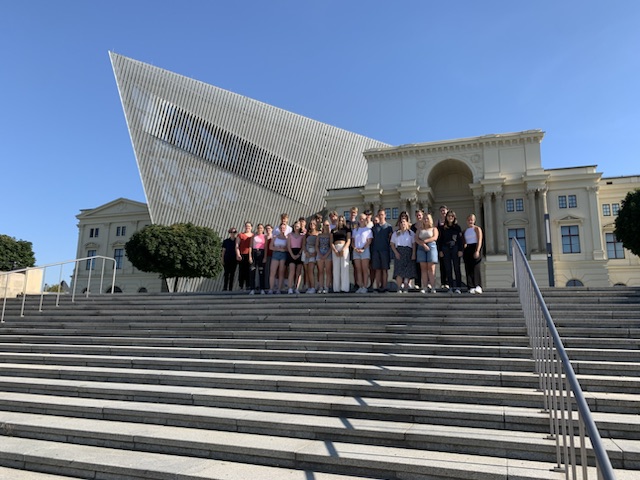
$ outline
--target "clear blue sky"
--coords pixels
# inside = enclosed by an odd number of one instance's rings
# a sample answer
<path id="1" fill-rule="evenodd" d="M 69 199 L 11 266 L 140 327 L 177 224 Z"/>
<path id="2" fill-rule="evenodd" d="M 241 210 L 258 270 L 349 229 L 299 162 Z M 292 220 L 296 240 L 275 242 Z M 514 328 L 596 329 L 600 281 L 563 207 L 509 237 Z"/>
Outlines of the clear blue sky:
<path id="1" fill-rule="evenodd" d="M 640 119 L 640 0 L 542 0 L 533 2 L 481 0 L 395 0 L 183 0 L 3 0 L 0 21 L 0 90 L 2 97 L 0 120 L 1 202 L 0 233 L 33 242 L 38 266 L 76 257 L 78 212 L 121 197 L 145 201 L 108 54 L 109 50 L 393 145 L 538 129 L 547 132 L 542 144 L 543 168 L 595 165 L 605 176 L 640 175 L 638 144 Z"/>

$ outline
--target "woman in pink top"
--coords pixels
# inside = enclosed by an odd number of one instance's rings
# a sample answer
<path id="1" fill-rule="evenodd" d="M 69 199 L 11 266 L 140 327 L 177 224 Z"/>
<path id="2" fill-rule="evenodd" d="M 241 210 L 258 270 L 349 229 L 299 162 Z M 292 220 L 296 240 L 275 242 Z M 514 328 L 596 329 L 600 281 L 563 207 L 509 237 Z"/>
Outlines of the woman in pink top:
<path id="1" fill-rule="evenodd" d="M 294 293 L 299 294 L 299 289 L 303 266 L 302 253 L 302 246 L 304 237 L 301 233 L 301 225 L 297 220 L 293 225 L 293 232 L 287 236 L 287 248 L 289 255 L 288 254 L 287 264 L 289 268 L 289 272 L 288 283 L 289 287 L 288 291 L 289 295 Z"/>
<path id="2" fill-rule="evenodd" d="M 265 295 L 265 256 L 266 238 L 263 224 L 257 224 L 257 231 L 252 238 L 252 252 L 253 266 L 257 269 L 258 273 L 260 293 Z M 254 287 L 255 285 L 255 271 L 251 273 L 254 277 Z M 250 294 L 255 294 L 255 288 L 251 290 Z"/>

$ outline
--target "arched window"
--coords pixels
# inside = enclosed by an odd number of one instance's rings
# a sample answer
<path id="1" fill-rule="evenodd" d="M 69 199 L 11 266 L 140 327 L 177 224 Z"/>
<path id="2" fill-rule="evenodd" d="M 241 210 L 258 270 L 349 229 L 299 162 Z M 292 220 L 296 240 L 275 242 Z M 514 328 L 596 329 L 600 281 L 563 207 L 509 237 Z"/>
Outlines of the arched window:
<path id="1" fill-rule="evenodd" d="M 568 287 L 583 287 L 584 285 L 580 280 L 576 279 L 572 279 L 568 281 L 566 285 Z"/>
<path id="2" fill-rule="evenodd" d="M 121 287 L 115 286 L 113 291 L 115 292 L 113 293 L 122 293 Z M 112 289 L 113 288 L 109 287 L 106 292 L 107 293 L 111 293 Z"/>
<path id="3" fill-rule="evenodd" d="M 138 289 L 138 293 L 147 293 L 147 291 L 146 287 L 141 287 Z"/>

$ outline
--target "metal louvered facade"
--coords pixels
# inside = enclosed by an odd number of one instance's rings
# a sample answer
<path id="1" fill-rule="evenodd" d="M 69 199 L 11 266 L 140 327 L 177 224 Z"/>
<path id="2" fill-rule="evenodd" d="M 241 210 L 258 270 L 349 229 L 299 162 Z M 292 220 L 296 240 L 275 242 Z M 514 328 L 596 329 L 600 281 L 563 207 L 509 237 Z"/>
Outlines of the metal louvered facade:
<path id="1" fill-rule="evenodd" d="M 294 217 L 307 216 L 323 209 L 326 190 L 361 186 L 366 183 L 367 169 L 363 151 L 388 145 L 144 63 L 110 52 L 111 60 L 146 197 L 152 222 L 162 224 L 188 222 L 213 228 L 224 238 L 229 225 L 239 226 L 245 221 L 275 223 L 283 211 Z"/>

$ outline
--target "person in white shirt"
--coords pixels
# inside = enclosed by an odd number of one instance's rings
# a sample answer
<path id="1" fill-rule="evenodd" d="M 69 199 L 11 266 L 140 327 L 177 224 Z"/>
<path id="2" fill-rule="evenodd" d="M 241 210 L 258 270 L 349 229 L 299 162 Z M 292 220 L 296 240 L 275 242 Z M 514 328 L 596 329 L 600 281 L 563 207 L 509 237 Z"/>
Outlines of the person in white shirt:
<path id="1" fill-rule="evenodd" d="M 352 230 L 353 258 L 355 274 L 355 283 L 360 286 L 355 293 L 368 293 L 369 278 L 370 250 L 370 245 L 373 239 L 373 234 L 371 228 L 367 227 L 367 217 L 363 212 L 358 219 L 359 226 Z"/>
<path id="2" fill-rule="evenodd" d="M 394 267 L 394 274 L 398 287 L 398 293 L 407 293 L 409 286 L 409 280 L 416 277 L 415 259 L 416 257 L 415 243 L 414 239 L 415 235 L 410 229 L 409 219 L 402 217 L 399 222 L 399 229 L 392 235 L 391 242 L 391 248 L 395 256 Z"/>

